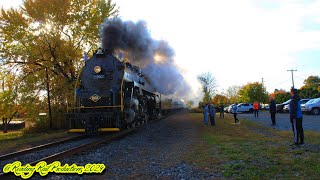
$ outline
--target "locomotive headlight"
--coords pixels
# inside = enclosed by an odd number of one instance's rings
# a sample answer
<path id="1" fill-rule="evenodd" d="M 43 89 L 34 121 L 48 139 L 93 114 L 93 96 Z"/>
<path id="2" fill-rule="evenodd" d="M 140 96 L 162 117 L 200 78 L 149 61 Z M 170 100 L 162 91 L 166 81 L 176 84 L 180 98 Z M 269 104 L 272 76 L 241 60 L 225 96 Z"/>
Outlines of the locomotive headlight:
<path id="1" fill-rule="evenodd" d="M 97 74 L 101 72 L 101 70 L 102 70 L 100 66 L 95 66 L 94 68 L 94 72 Z"/>

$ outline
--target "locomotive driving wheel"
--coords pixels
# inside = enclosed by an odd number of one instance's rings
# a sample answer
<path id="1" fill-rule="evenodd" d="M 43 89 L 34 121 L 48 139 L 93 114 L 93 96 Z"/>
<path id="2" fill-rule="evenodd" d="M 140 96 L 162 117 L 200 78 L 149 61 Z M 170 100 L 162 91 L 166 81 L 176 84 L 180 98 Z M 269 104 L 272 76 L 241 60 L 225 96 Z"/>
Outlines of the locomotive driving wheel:
<path id="1" fill-rule="evenodd" d="M 136 122 L 131 122 L 133 123 L 127 124 L 127 129 L 130 129 L 135 127 L 136 126 Z"/>

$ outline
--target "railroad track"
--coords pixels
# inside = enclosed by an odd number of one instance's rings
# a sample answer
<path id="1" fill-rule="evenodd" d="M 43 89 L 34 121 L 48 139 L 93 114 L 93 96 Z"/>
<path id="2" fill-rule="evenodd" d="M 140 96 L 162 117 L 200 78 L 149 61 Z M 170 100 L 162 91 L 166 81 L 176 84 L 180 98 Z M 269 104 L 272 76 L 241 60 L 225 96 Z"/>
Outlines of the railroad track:
<path id="1" fill-rule="evenodd" d="M 31 153 L 35 151 L 47 148 L 54 146 L 72 141 L 73 141 L 84 138 L 84 135 L 79 135 L 79 136 L 68 138 L 53 142 L 45 144 L 44 144 L 34 147 L 22 150 L 11 153 L 5 154 L 0 156 L 0 161 L 8 160 L 9 159 L 26 154 Z"/>
<path id="2" fill-rule="evenodd" d="M 85 151 L 85 150 L 93 148 L 101 144 L 110 142 L 114 140 L 118 139 L 127 135 L 133 131 L 135 129 L 128 129 L 123 131 L 110 135 L 112 136 L 106 136 L 100 137 L 93 141 L 88 143 L 83 144 L 78 146 L 52 155 L 30 163 L 30 165 L 35 165 L 39 162 L 43 161 L 47 162 L 47 164 L 54 162 L 54 161 L 62 159 L 68 157 L 77 153 Z"/>
<path id="3" fill-rule="evenodd" d="M 24 164 L 30 164 L 31 166 L 35 166 L 38 162 L 44 161 L 48 164 L 61 159 L 68 157 L 77 153 L 79 153 L 89 149 L 91 149 L 101 144 L 109 143 L 115 140 L 123 137 L 135 131 L 140 128 L 143 124 L 139 126 L 136 126 L 135 128 L 123 130 L 119 132 L 104 136 L 96 138 L 89 142 L 81 144 L 63 151 L 49 155 L 43 158 L 32 161 L 33 162 L 23 163 Z M 36 151 L 48 148 L 59 145 L 64 143 L 73 141 L 78 140 L 84 138 L 84 135 L 83 135 L 63 140 L 51 143 L 46 144 L 20 151 L 0 156 L 0 161 L 2 161 L 15 158 L 19 156 L 23 156 L 23 155 L 36 152 Z M 1 168 L 0 177 L 1 178 L 8 178 L 13 177 L 13 173 L 3 173 Z M 169 116 L 175 113 L 175 112 L 170 113 L 170 114 L 163 116 L 155 121 L 156 122 Z"/>

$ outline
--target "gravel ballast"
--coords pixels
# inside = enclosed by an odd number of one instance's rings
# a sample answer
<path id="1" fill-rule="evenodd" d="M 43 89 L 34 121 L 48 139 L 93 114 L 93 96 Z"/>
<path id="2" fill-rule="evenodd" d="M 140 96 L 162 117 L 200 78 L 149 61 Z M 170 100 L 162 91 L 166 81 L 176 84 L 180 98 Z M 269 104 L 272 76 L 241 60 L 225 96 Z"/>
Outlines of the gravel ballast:
<path id="1" fill-rule="evenodd" d="M 51 179 L 125 179 L 129 178 L 138 179 L 202 179 L 210 179 L 222 176 L 219 174 L 215 174 L 209 171 L 197 168 L 196 165 L 185 162 L 182 157 L 188 153 L 188 151 L 197 140 L 199 135 L 195 123 L 185 111 L 181 111 L 177 113 L 159 121 L 150 123 L 138 129 L 136 132 L 116 141 L 102 145 L 99 148 L 86 151 L 75 155 L 61 161 L 62 164 L 66 163 L 71 164 L 84 165 L 90 163 L 102 163 L 106 165 L 106 169 L 102 174 L 96 175 L 61 175 L 53 174 L 47 175 Z"/>

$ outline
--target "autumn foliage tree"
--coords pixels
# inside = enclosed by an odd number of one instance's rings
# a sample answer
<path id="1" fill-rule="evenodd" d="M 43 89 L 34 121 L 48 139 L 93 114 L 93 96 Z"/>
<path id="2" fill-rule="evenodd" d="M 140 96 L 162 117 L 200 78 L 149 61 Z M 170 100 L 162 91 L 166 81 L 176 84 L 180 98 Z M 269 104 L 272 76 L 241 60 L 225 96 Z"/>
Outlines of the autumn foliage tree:
<path id="1" fill-rule="evenodd" d="M 241 102 L 252 102 L 256 101 L 266 103 L 264 102 L 268 102 L 268 94 L 266 90 L 263 86 L 263 84 L 258 82 L 253 82 L 255 83 L 249 83 L 240 88 L 239 92 L 238 93 L 238 100 Z"/>
<path id="2" fill-rule="evenodd" d="M 1 73 L 0 76 L 1 87 L 0 96 L 0 111 L 1 119 L 3 122 L 3 127 L 5 134 L 7 131 L 7 126 L 15 115 L 17 114 L 18 110 L 17 102 L 16 100 L 18 97 L 18 90 L 16 85 L 15 87 L 16 79 L 12 74 L 7 74 Z"/>
<path id="3" fill-rule="evenodd" d="M 215 95 L 212 99 L 212 103 L 217 106 L 218 106 L 222 104 L 226 105 L 227 104 L 229 103 L 229 99 L 225 96 L 220 94 Z"/>
<path id="4" fill-rule="evenodd" d="M 290 99 L 290 93 L 282 89 L 275 89 L 273 94 L 272 92 L 270 95 L 272 97 L 274 97 L 272 98 L 276 101 L 275 102 L 279 104 L 284 102 Z"/>
<path id="5" fill-rule="evenodd" d="M 40 90 L 36 91 L 33 85 L 27 82 L 30 80 L 29 77 L 25 76 L 18 75 L 17 72 L 13 72 L 9 70 L 2 70 L 0 73 L 0 82 L 1 86 L 0 93 L 0 117 L 3 122 L 3 126 L 4 132 L 7 132 L 8 125 L 15 116 L 19 116 L 24 115 L 22 116 L 29 117 L 35 114 L 39 113 L 39 111 L 43 110 L 41 101 L 39 100 L 39 96 Z M 35 91 L 28 92 L 32 89 Z M 28 91 L 25 91 L 27 87 Z"/>
<path id="6" fill-rule="evenodd" d="M 90 54 L 97 46 L 99 39 L 99 27 L 105 18 L 114 17 L 118 15 L 118 9 L 115 4 L 110 0 L 105 1 L 103 0 L 25 0 L 20 8 L 14 9 L 12 8 L 7 10 L 1 9 L 0 18 L 0 56 L 1 68 L 8 68 L 17 69 L 21 77 L 21 83 L 29 85 L 23 87 L 25 91 L 31 94 L 36 90 L 45 90 L 43 85 L 46 80 L 46 69 L 49 75 L 50 91 L 54 108 L 54 112 L 61 112 L 60 115 L 56 114 L 56 119 L 63 119 L 62 114 L 66 106 L 66 102 L 70 102 L 73 96 L 73 90 L 80 68 L 83 64 L 83 56 L 84 52 Z"/>

